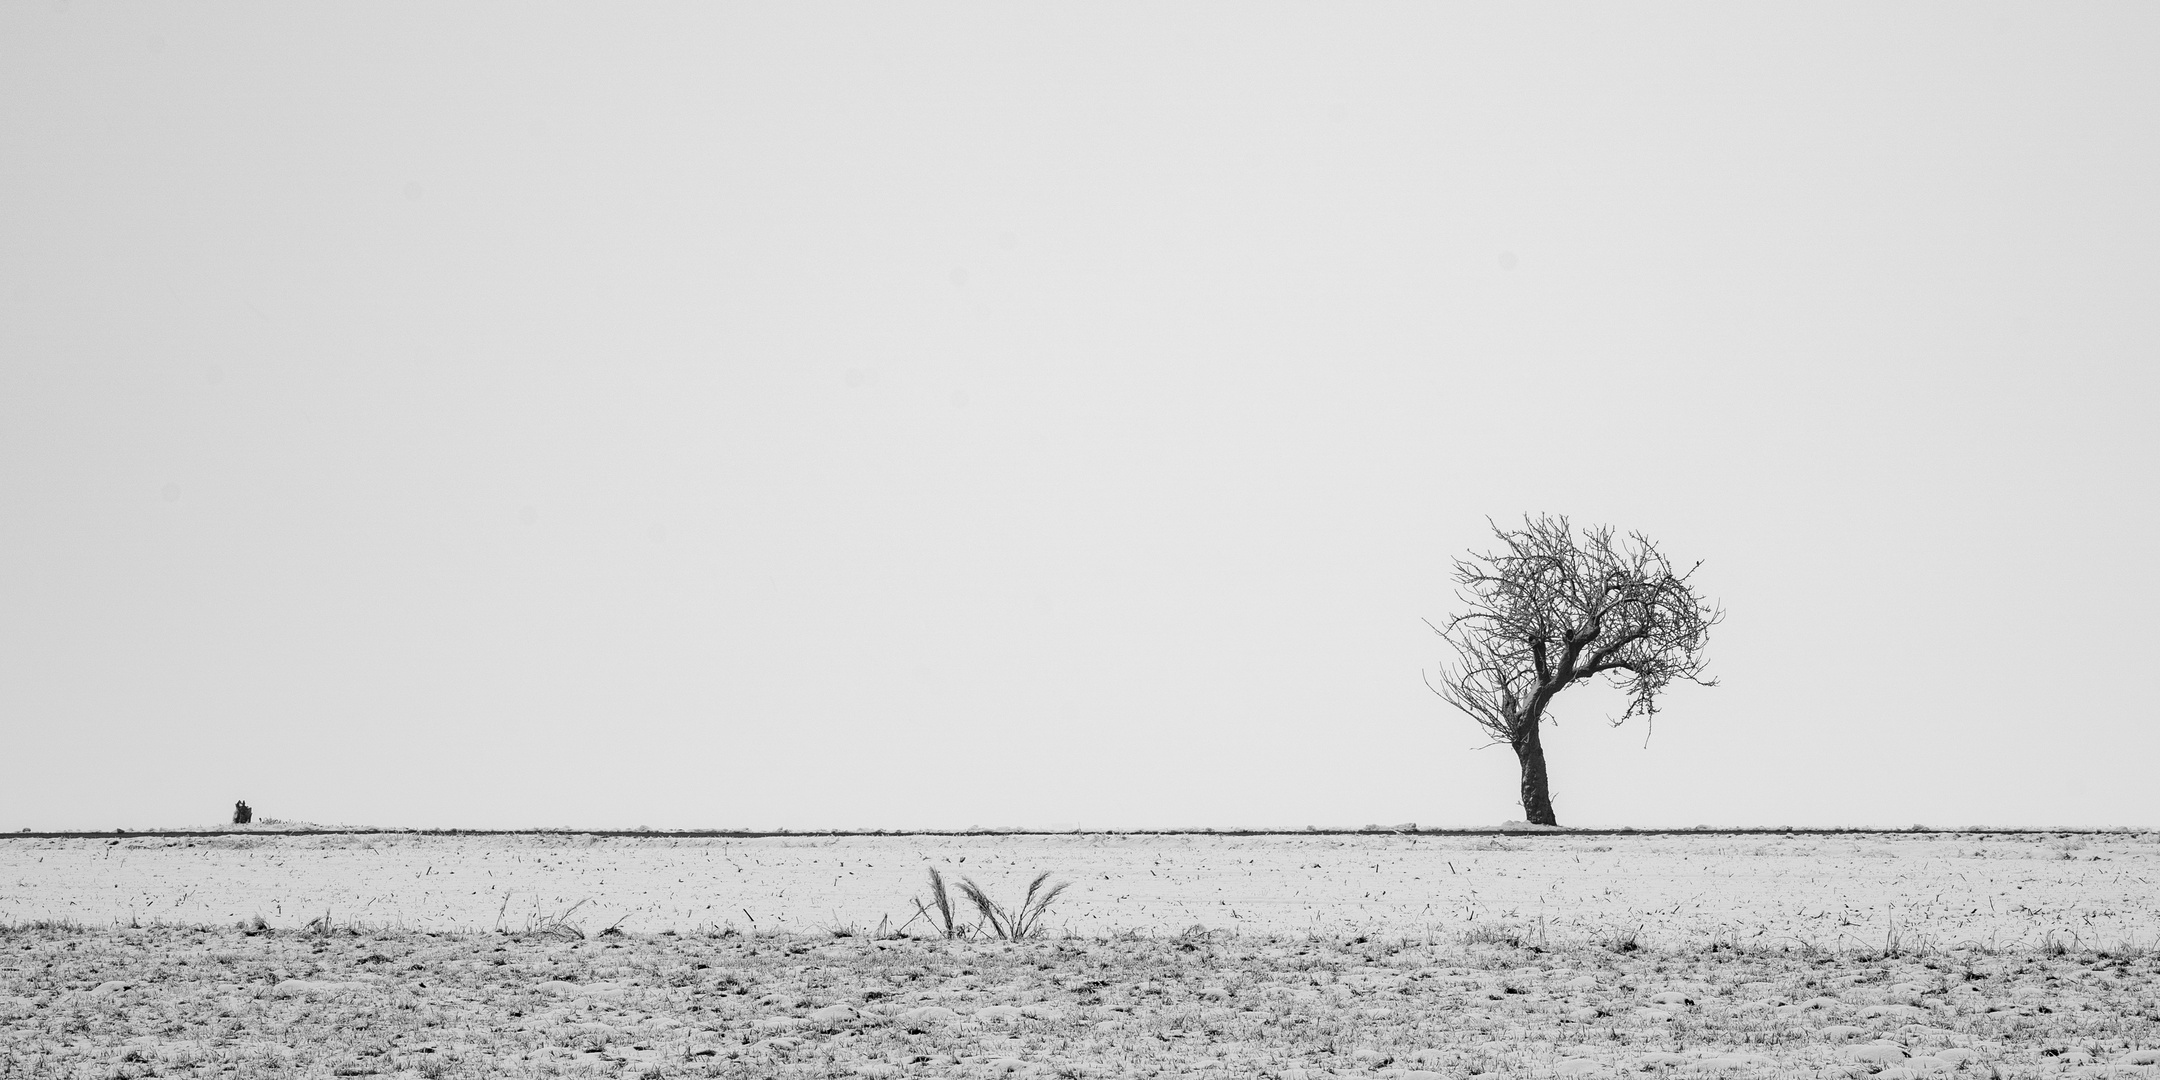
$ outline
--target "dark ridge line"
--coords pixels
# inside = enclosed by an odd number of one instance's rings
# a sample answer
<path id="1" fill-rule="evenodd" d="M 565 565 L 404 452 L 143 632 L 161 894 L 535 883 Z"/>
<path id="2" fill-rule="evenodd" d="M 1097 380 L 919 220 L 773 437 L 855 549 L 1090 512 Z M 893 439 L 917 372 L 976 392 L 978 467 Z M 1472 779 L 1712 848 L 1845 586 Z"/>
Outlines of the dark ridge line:
<path id="1" fill-rule="evenodd" d="M 544 828 L 525 829 L 399 828 L 344 828 L 61 831 L 0 832 L 0 839 L 101 839 L 221 837 L 403 836 L 434 837 L 538 836 L 667 839 L 753 839 L 786 838 L 822 839 L 899 837 L 1140 837 L 1163 836 L 1279 837 L 1348 836 L 1469 837 L 1498 836 L 1525 838 L 1552 837 L 1706 836 L 2139 835 L 2160 830 L 2131 826 L 2058 828 L 2020 826 L 1963 828 L 1910 826 L 1902 827 L 1563 828 L 1559 830 L 1487 828 L 1172 829 L 1044 830 L 1019 829 L 971 830 L 676 830 Z"/>

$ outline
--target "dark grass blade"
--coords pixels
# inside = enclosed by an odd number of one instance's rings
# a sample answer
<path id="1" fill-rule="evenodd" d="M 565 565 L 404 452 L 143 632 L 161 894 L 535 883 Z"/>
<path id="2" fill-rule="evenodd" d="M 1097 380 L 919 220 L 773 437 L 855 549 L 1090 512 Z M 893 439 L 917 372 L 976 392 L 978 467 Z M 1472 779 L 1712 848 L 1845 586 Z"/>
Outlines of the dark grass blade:
<path id="1" fill-rule="evenodd" d="M 1014 940 L 1012 924 L 1007 912 L 970 879 L 963 878 L 960 887 L 964 896 L 972 902 L 997 937 L 1004 940 Z"/>

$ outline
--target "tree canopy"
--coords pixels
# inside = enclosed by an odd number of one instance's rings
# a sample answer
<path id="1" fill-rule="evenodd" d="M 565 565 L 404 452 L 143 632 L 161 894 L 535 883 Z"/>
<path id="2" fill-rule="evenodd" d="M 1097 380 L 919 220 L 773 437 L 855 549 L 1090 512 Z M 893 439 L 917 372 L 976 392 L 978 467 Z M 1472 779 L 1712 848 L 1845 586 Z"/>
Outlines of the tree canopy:
<path id="1" fill-rule="evenodd" d="M 1654 720 L 1659 694 L 1677 680 L 1715 686 L 1705 675 L 1708 632 L 1724 613 L 1698 596 L 1689 581 L 1696 567 L 1678 573 L 1650 539 L 1638 532 L 1622 536 L 1607 525 L 1576 530 L 1565 516 L 1527 515 L 1521 528 L 1492 527 L 1502 547 L 1456 560 L 1457 596 L 1466 609 L 1434 629 L 1453 650 L 1433 690 L 1499 741 L 1514 748 L 1524 769 L 1524 809 L 1532 823 L 1554 824 L 1538 731 L 1553 698 L 1568 686 L 1603 675 L 1627 695 L 1628 704 L 1614 725 L 1638 715 Z"/>

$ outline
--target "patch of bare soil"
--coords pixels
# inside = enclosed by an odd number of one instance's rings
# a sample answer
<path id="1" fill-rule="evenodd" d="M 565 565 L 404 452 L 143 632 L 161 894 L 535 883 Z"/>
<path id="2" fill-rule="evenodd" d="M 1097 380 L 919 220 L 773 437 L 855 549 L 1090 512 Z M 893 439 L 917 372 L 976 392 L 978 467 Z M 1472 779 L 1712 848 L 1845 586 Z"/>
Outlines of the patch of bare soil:
<path id="1" fill-rule="evenodd" d="M 1995 954 L 1973 949 L 1900 957 L 1714 949 L 1680 953 L 1523 945 L 1272 937 L 1066 938 L 1011 945 L 862 937 L 607 935 L 585 940 L 539 935 L 46 927 L 0 930 L 0 1075 L 11 1077 L 292 1076 L 985 1077 L 1555 1077 L 1653 1075 L 1881 1077 L 2160 1076 L 2160 966 L 2150 954 Z"/>

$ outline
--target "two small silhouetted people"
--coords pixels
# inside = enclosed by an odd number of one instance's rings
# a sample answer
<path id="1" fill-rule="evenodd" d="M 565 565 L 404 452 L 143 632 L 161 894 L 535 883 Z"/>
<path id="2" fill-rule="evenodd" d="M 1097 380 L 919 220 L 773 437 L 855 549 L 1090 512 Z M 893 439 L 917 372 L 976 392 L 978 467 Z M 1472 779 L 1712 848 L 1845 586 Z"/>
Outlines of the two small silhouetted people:
<path id="1" fill-rule="evenodd" d="M 233 812 L 232 823 L 237 824 L 249 824 L 252 820 L 253 811 L 243 799 L 236 802 Z"/>

